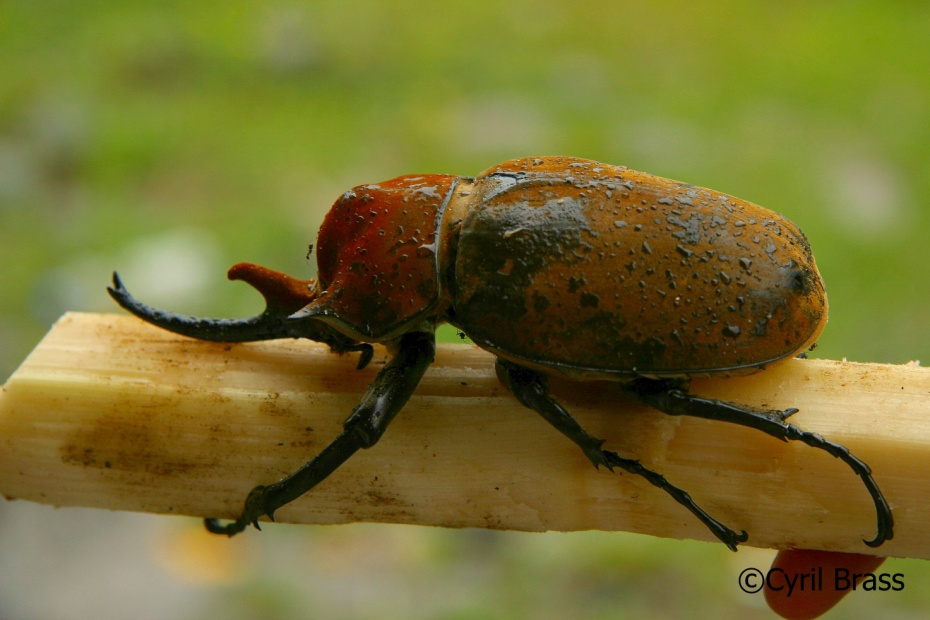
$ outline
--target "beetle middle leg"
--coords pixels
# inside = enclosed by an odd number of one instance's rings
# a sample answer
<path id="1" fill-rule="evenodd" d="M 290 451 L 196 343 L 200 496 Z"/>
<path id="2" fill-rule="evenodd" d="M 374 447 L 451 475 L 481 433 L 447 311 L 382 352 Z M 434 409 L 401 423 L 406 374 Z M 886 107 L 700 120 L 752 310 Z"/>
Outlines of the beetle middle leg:
<path id="1" fill-rule="evenodd" d="M 367 390 L 361 402 L 346 420 L 343 432 L 319 454 L 296 471 L 276 483 L 256 487 L 249 493 L 241 517 L 225 525 L 215 518 L 205 519 L 205 526 L 210 532 L 232 536 L 244 530 L 250 523 L 260 530 L 258 519 L 266 515 L 272 519 L 275 511 L 306 493 L 329 476 L 359 449 L 372 447 L 380 438 L 389 424 L 406 403 L 434 358 L 435 340 L 433 333 L 411 332 L 400 337 L 393 357 L 378 374 Z"/>
<path id="2" fill-rule="evenodd" d="M 603 465 L 612 471 L 616 467 L 643 477 L 653 485 L 665 491 L 674 499 L 690 511 L 710 529 L 712 533 L 735 552 L 738 544 L 749 539 L 745 531 L 738 534 L 710 516 L 694 502 L 688 493 L 668 482 L 664 476 L 645 467 L 638 460 L 623 458 L 614 452 L 600 449 L 604 441 L 591 435 L 550 395 L 547 378 L 538 372 L 498 358 L 496 365 L 497 374 L 502 382 L 524 406 L 537 412 L 548 422 L 579 446 L 596 467 Z"/>
<path id="3" fill-rule="evenodd" d="M 759 430 L 784 441 L 795 440 L 824 451 L 847 464 L 863 481 L 875 505 L 877 516 L 877 533 L 874 539 L 862 541 L 870 547 L 876 547 L 893 538 L 893 517 L 889 506 L 872 475 L 869 466 L 851 453 L 846 447 L 825 439 L 817 434 L 803 430 L 785 421 L 790 415 L 796 413 L 798 409 L 774 410 L 760 410 L 719 400 L 703 398 L 689 394 L 684 384 L 679 381 L 648 379 L 638 379 L 631 384 L 631 391 L 644 403 L 669 415 L 684 415 L 733 423 Z"/>

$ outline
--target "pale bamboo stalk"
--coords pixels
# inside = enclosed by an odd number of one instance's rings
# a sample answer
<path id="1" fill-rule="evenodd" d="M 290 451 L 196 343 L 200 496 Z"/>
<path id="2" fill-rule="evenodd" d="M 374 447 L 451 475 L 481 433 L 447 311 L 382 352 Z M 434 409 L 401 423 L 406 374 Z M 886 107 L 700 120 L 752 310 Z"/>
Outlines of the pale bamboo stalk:
<path id="1" fill-rule="evenodd" d="M 387 355 L 379 348 L 369 369 L 355 371 L 356 355 L 335 356 L 324 346 L 300 340 L 235 345 L 208 343 L 175 336 L 126 315 L 66 314 L 10 379 L 0 395 L 0 492 L 8 497 L 57 505 L 234 518 L 252 485 L 276 481 L 310 458 L 335 436 Z M 608 439 L 605 446 L 663 473 L 715 517 L 736 530 L 747 529 L 751 546 L 818 548 L 930 559 L 930 370 L 911 365 L 897 366 L 816 360 L 790 360 L 747 378 L 693 381 L 694 393 L 771 408 L 799 407 L 792 422 L 847 446 L 871 466 L 895 513 L 895 539 L 872 551 L 861 542 L 875 534 L 875 514 L 865 488 L 845 465 L 820 451 L 729 424 L 666 416 L 634 404 L 615 384 L 553 382 L 556 395 L 592 434 Z M 406 407 L 376 447 L 361 452 L 317 488 L 276 514 L 278 521 L 325 524 L 364 521 L 536 531 L 623 530 L 668 537 L 713 540 L 708 530 L 668 496 L 637 476 L 596 471 L 578 449 L 534 413 L 521 407 L 495 380 L 492 356 L 471 345 L 440 345 L 435 363 Z"/>

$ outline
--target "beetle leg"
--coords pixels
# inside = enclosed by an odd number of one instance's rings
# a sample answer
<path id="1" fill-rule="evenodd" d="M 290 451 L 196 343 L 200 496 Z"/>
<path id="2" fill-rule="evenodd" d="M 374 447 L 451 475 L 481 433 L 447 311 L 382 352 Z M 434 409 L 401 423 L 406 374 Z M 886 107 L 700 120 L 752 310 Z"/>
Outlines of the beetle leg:
<path id="1" fill-rule="evenodd" d="M 652 379 L 639 379 L 631 384 L 631 390 L 645 404 L 671 415 L 687 415 L 702 418 L 733 423 L 759 430 L 784 441 L 797 440 L 809 446 L 823 450 L 847 464 L 863 481 L 875 505 L 877 516 L 877 534 L 874 539 L 862 541 L 868 546 L 876 547 L 893 537 L 893 517 L 889 506 L 873 477 L 867 464 L 850 453 L 846 447 L 828 440 L 815 433 L 804 431 L 794 425 L 784 422 L 786 418 L 795 413 L 797 409 L 765 411 L 722 401 L 690 395 L 679 383 Z"/>
<path id="2" fill-rule="evenodd" d="M 552 425 L 579 446 L 594 466 L 598 468 L 602 465 L 613 468 L 601 449 L 604 440 L 596 438 L 583 429 L 577 421 L 549 395 L 548 384 L 546 377 L 534 371 L 501 359 L 496 360 L 496 370 L 498 377 L 504 386 L 525 406 L 539 413 Z"/>
<path id="3" fill-rule="evenodd" d="M 380 438 L 389 424 L 406 403 L 434 358 L 436 340 L 431 332 L 410 332 L 400 337 L 394 356 L 378 374 L 367 390 L 360 403 L 345 421 L 343 432 L 317 456 L 283 479 L 273 484 L 255 487 L 248 495 L 243 512 L 237 520 L 224 524 L 213 518 L 205 519 L 205 526 L 210 532 L 232 536 L 244 530 L 250 523 L 259 529 L 258 519 L 266 515 L 272 519 L 275 511 L 306 493 L 329 476 L 359 449 L 372 447 Z"/>
<path id="4" fill-rule="evenodd" d="M 616 467 L 640 476 L 655 486 L 665 491 L 674 499 L 690 511 L 701 521 L 731 550 L 736 551 L 738 543 L 746 541 L 749 535 L 744 531 L 739 534 L 717 521 L 697 505 L 687 492 L 669 483 L 664 476 L 643 466 L 639 461 L 620 457 L 617 453 L 600 449 L 605 440 L 598 439 L 588 433 L 549 393 L 547 378 L 540 373 L 498 358 L 496 365 L 497 374 L 504 385 L 524 406 L 535 411 L 562 433 L 578 445 L 595 466 L 604 465 L 612 471 Z"/>

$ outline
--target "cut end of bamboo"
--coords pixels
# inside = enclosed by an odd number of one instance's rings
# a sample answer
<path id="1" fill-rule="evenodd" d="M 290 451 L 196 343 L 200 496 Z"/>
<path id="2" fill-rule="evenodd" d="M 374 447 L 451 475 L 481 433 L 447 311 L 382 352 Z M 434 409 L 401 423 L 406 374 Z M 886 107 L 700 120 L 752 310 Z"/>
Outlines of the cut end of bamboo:
<path id="1" fill-rule="evenodd" d="M 332 354 L 325 346 L 303 341 L 233 344 L 201 342 L 170 334 L 127 315 L 65 314 L 0 392 L 0 492 L 7 497 L 57 505 L 229 518 L 237 517 L 248 490 L 290 474 L 334 439 L 387 355 L 379 348 L 370 367 L 358 372 L 354 356 Z M 724 423 L 665 415 L 633 403 L 617 384 L 553 382 L 553 393 L 591 434 L 606 439 L 605 448 L 638 460 L 688 492 L 703 509 L 734 530 L 746 530 L 752 547 L 821 549 L 930 559 L 930 508 L 924 500 L 930 490 L 930 370 L 914 365 L 898 366 L 792 359 L 749 377 L 692 382 L 692 393 L 767 408 L 799 408 L 791 422 L 843 445 L 868 464 L 893 510 L 896 538 L 873 550 L 861 542 L 875 534 L 875 511 L 864 486 L 842 462 L 798 442 L 781 442 L 757 431 Z M 579 449 L 531 411 L 520 406 L 497 382 L 491 355 L 471 345 L 439 345 L 436 360 L 406 407 L 374 448 L 360 452 L 315 489 L 275 514 L 277 521 L 326 524 L 364 521 L 531 531 L 622 530 L 667 537 L 715 540 L 703 525 L 665 493 L 636 476 L 595 470 Z"/>

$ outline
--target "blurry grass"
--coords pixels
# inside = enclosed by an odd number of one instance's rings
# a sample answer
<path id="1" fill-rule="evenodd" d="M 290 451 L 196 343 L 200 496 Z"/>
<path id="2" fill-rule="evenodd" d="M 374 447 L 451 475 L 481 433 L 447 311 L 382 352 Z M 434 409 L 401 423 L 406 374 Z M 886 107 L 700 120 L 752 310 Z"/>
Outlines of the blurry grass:
<path id="1" fill-rule="evenodd" d="M 247 259 L 300 275 L 313 273 L 305 251 L 331 201 L 351 186 L 417 171 L 472 175 L 511 156 L 567 154 L 617 163 L 725 191 L 784 213 L 806 230 L 827 283 L 832 315 L 817 356 L 894 363 L 930 356 L 928 243 L 930 219 L 930 7 L 920 3 L 606 2 L 370 2 L 81 2 L 13 0 L 0 5 L 0 375 L 6 377 L 62 311 L 115 311 L 103 289 L 116 267 L 140 298 L 181 311 L 230 316 L 258 311 L 256 295 L 222 277 L 228 264 Z M 644 606 L 672 618 L 665 596 L 651 591 L 669 570 L 705 594 L 688 605 L 720 610 L 713 594 L 733 597 L 735 584 L 705 589 L 703 567 L 680 569 L 688 554 L 715 555 L 706 545 L 658 542 L 660 557 L 637 585 Z M 608 557 L 611 570 L 573 577 L 591 588 L 625 587 L 624 559 Z M 442 617 L 487 617 L 489 606 L 478 603 Z M 523 584 L 531 597 L 551 587 L 552 575 L 538 575 L 542 584 Z M 537 566 L 532 558 L 501 579 L 512 580 Z M 514 602 L 500 617 L 528 615 L 531 608 Z M 452 535 L 446 545 L 478 544 L 475 537 Z"/>
<path id="2" fill-rule="evenodd" d="M 530 154 L 572 154 L 618 163 L 724 190 L 783 212 L 800 223 L 811 239 L 831 292 L 832 322 L 821 343 L 824 356 L 898 362 L 921 356 L 922 309 L 926 308 L 924 243 L 928 230 L 928 118 L 930 9 L 915 4 L 862 2 L 845 7 L 726 2 L 707 7 L 678 3 L 470 3 L 465 11 L 419 1 L 400 7 L 380 3 L 240 3 L 13 3 L 0 7 L 0 54 L 6 74 L 0 84 L 0 208 L 4 237 L 0 257 L 8 268 L 0 304 L 4 319 L 0 373 L 6 375 L 56 316 L 66 309 L 110 309 L 99 279 L 84 281 L 88 295 L 48 299 L 35 285 L 49 269 L 66 269 L 75 259 L 115 257 L 147 232 L 195 226 L 212 232 L 228 264 L 244 258 L 295 271 L 308 271 L 303 251 L 333 198 L 352 185 L 415 171 L 473 174 L 505 158 Z M 199 307 L 241 309 L 248 304 L 217 285 Z"/>

